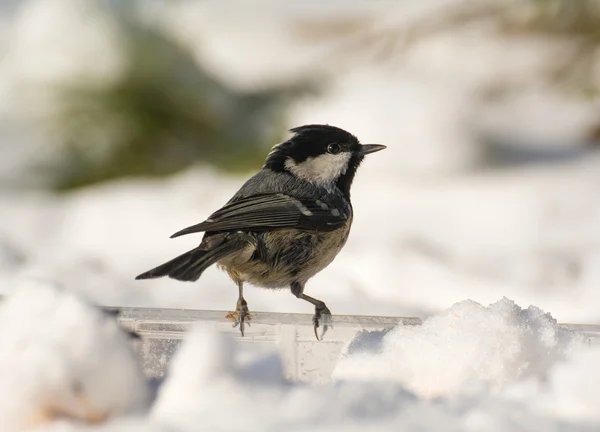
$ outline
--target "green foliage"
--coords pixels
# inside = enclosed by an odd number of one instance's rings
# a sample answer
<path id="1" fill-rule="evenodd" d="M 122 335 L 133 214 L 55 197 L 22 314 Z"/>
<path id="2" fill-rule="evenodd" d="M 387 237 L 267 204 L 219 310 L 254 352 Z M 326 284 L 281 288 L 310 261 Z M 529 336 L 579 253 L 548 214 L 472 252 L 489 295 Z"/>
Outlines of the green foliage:
<path id="1" fill-rule="evenodd" d="M 267 149 L 278 141 L 285 105 L 300 90 L 290 89 L 243 94 L 228 89 L 200 69 L 187 52 L 158 33 L 128 25 L 129 32 L 123 42 L 127 44 L 129 64 L 126 72 L 116 84 L 104 86 L 90 87 L 83 83 L 60 89 L 61 100 L 53 131 L 62 140 L 65 157 L 52 170 L 55 188 L 67 189 L 123 176 L 157 176 L 171 174 L 196 163 L 206 162 L 228 170 L 243 170 L 260 166 Z"/>
<path id="2" fill-rule="evenodd" d="M 532 27 L 545 32 L 582 36 L 596 41 L 600 40 L 600 2 L 597 0 L 533 0 L 537 10 L 530 23 Z"/>
<path id="3" fill-rule="evenodd" d="M 600 49 L 600 0 L 530 0 L 532 7 L 530 13 L 525 15 L 526 19 L 510 14 L 504 20 L 505 28 L 510 31 L 554 37 L 557 42 L 571 48 L 562 56 L 555 59 L 555 66 L 547 78 L 551 83 L 583 98 L 591 99 L 597 97 L 600 92 L 597 77 L 598 54 Z"/>

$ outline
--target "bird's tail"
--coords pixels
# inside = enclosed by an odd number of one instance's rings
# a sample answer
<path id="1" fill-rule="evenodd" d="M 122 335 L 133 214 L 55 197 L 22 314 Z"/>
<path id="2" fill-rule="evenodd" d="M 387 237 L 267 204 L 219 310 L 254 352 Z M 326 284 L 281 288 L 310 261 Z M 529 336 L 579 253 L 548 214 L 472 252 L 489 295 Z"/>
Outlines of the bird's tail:
<path id="1" fill-rule="evenodd" d="M 141 274 L 136 277 L 137 280 L 163 277 L 165 276 L 182 281 L 196 281 L 207 268 L 223 258 L 238 250 L 242 244 L 241 239 L 232 238 L 208 250 L 202 245 L 195 248 L 153 269 Z"/>

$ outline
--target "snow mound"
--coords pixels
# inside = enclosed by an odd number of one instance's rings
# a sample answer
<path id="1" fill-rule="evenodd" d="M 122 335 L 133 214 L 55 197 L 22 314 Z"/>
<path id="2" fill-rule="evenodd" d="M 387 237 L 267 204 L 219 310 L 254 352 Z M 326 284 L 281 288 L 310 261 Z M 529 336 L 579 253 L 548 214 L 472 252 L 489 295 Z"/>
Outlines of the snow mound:
<path id="1" fill-rule="evenodd" d="M 373 430 L 390 431 L 436 430 L 457 431 L 547 431 L 570 430 L 584 432 L 598 430 L 599 420 L 597 407 L 600 400 L 600 349 L 583 348 L 581 337 L 559 327 L 551 316 L 534 307 L 523 309 L 510 300 L 505 299 L 486 307 L 469 300 L 455 305 L 447 311 L 428 320 L 422 327 L 397 327 L 388 331 L 362 333 L 352 341 L 336 372 L 339 379 L 327 385 L 319 386 L 287 381 L 284 377 L 281 358 L 277 352 L 269 350 L 258 340 L 236 341 L 218 332 L 217 324 L 198 324 L 189 334 L 174 358 L 149 415 L 136 418 L 118 418 L 92 430 L 99 432 L 151 431 L 158 432 L 210 430 L 231 432 L 290 430 L 297 432 L 336 430 L 355 431 Z M 82 432 L 89 429 L 70 423 L 54 424 L 46 432 Z M 433 394 L 446 395 L 436 400 L 429 399 Z M 437 379 L 437 386 L 426 386 Z"/>
<path id="2" fill-rule="evenodd" d="M 153 420 L 167 429 L 195 430 L 200 421 L 204 430 L 244 431 L 249 430 L 286 430 L 292 428 L 299 430 L 311 430 L 314 425 L 350 425 L 361 422 L 393 417 L 404 406 L 413 402 L 417 398 L 396 384 L 368 383 L 341 383 L 329 386 L 313 386 L 287 381 L 284 377 L 280 355 L 274 351 L 266 351 L 249 344 L 237 344 L 209 326 L 200 325 L 188 336 L 182 347 L 172 360 L 167 377 L 160 390 L 152 414 Z"/>
<path id="3" fill-rule="evenodd" d="M 119 327 L 115 319 L 73 293 L 44 282 L 29 281 L 18 287 L 13 295 L 2 304 L 0 313 L 0 431 L 24 430 L 48 424 L 59 419 L 69 419 L 87 423 L 99 423 L 116 416 L 134 412 L 148 406 L 150 393 L 146 380 L 138 363 L 129 338 Z"/>
<path id="4" fill-rule="evenodd" d="M 180 423 L 181 419 L 198 418 L 205 418 L 204 428 L 210 426 L 210 422 L 214 421 L 213 428 L 222 426 L 224 419 L 214 415 L 214 412 L 235 412 L 236 415 L 225 419 L 229 428 L 244 430 L 246 423 L 251 418 L 265 418 L 271 415 L 271 410 L 280 398 L 288 385 L 283 377 L 283 369 L 280 356 L 275 352 L 258 350 L 251 346 L 244 347 L 234 343 L 233 339 L 219 333 L 209 325 L 198 324 L 196 328 L 186 337 L 186 341 L 173 358 L 165 382 L 161 387 L 153 411 L 153 416 L 160 421 L 168 423 Z M 189 424 L 189 420 L 185 420 L 184 425 Z"/>
<path id="5" fill-rule="evenodd" d="M 594 347 L 574 354 L 568 363 L 559 364 L 552 372 L 548 380 L 552 392 L 542 395 L 541 402 L 547 414 L 574 421 L 600 421 L 600 372 L 600 347 Z"/>
<path id="6" fill-rule="evenodd" d="M 554 364 L 562 360 L 584 341 L 582 336 L 560 327 L 552 316 L 533 306 L 523 309 L 510 300 L 505 298 L 487 307 L 470 300 L 459 302 L 443 313 L 427 319 L 422 326 L 399 326 L 388 332 L 361 332 L 349 344 L 333 373 L 333 379 L 394 380 L 422 397 L 450 396 L 485 388 L 494 393 L 509 383 L 529 378 L 543 378 Z"/>

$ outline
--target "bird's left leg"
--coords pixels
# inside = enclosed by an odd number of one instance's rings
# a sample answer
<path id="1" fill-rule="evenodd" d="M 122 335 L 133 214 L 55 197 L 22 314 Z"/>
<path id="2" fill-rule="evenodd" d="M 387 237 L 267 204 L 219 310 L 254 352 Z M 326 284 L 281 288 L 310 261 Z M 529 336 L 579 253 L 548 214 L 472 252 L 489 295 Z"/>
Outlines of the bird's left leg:
<path id="1" fill-rule="evenodd" d="M 234 321 L 234 327 L 238 325 L 240 326 L 240 331 L 243 338 L 244 335 L 245 323 L 251 319 L 247 303 L 243 296 L 243 281 L 239 280 L 235 282 L 237 282 L 239 291 L 239 294 L 235 312 L 229 312 L 226 317 Z"/>
<path id="2" fill-rule="evenodd" d="M 314 329 L 315 337 L 319 340 L 317 330 L 320 326 L 320 322 L 323 321 L 323 331 L 321 336 L 321 340 L 330 326 L 331 320 L 331 313 L 325 303 L 319 300 L 309 296 L 303 293 L 304 287 L 304 283 L 294 282 L 291 285 L 291 291 L 296 297 L 307 301 L 315 306 L 315 313 L 312 320 Z"/>

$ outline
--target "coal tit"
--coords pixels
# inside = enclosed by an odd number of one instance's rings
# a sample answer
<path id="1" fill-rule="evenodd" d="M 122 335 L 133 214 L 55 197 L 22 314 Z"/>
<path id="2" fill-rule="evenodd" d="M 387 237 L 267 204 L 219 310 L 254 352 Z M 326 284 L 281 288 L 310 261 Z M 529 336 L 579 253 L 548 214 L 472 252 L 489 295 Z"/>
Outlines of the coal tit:
<path id="1" fill-rule="evenodd" d="M 161 265 L 140 275 L 135 279 L 146 279 L 166 276 L 183 281 L 196 281 L 205 269 L 214 264 L 225 270 L 238 286 L 239 294 L 236 310 L 226 316 L 239 325 L 243 337 L 245 322 L 250 319 L 247 303 L 243 296 L 243 283 L 247 282 L 259 287 L 278 289 L 289 287 L 294 295 L 314 305 L 313 327 L 318 340 L 317 328 L 323 320 L 325 332 L 331 314 L 325 303 L 303 293 L 307 281 L 330 264 L 345 244 L 351 227 L 353 211 L 350 199 L 350 188 L 357 170 L 365 155 L 382 150 L 386 146 L 375 144 L 361 145 L 355 136 L 339 128 L 327 125 L 306 125 L 291 129 L 293 136 L 288 140 L 275 146 L 268 155 L 262 170 L 248 180 L 225 206 L 215 212 L 204 221 L 173 234 L 172 238 L 192 233 L 205 232 L 201 245 Z"/>

